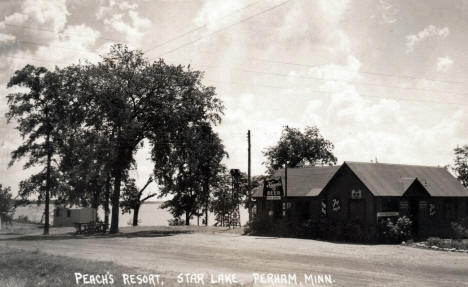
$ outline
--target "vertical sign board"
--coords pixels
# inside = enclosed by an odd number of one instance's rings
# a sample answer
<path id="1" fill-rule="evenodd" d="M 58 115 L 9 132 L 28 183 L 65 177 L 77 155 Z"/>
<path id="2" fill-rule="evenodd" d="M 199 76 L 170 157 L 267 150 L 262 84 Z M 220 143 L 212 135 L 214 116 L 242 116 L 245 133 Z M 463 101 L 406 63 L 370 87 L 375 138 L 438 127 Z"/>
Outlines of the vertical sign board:
<path id="1" fill-rule="evenodd" d="M 264 180 L 264 188 L 263 193 L 267 200 L 281 200 L 283 195 L 283 189 L 282 184 L 281 177 L 273 177 Z"/>

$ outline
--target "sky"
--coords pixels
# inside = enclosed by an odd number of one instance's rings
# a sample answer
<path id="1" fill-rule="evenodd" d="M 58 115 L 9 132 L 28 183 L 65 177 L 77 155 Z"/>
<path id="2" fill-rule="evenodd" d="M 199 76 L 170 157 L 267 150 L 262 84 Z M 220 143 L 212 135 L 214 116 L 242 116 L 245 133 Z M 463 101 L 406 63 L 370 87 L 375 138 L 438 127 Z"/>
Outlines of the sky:
<path id="1" fill-rule="evenodd" d="M 468 44 L 468 2 L 463 0 L 392 1 L 356 0 L 144 0 L 1 0 L 0 8 L 0 182 L 17 190 L 19 181 L 28 177 L 33 171 L 23 170 L 20 162 L 9 168 L 10 153 L 22 142 L 13 122 L 8 124 L 3 116 L 7 111 L 6 95 L 14 91 L 5 86 L 14 71 L 28 64 L 50 68 L 66 66 L 84 59 L 97 62 L 100 55 L 105 54 L 113 43 L 124 43 L 135 49 L 141 49 L 150 60 L 162 58 L 168 63 L 187 66 L 205 72 L 204 84 L 216 87 L 217 95 L 225 104 L 223 121 L 216 128 L 230 156 L 225 162 L 228 167 L 247 171 L 247 129 L 252 132 L 252 173 L 256 176 L 265 172 L 263 150 L 277 142 L 284 126 L 303 129 L 307 126 L 317 126 L 323 136 L 333 142 L 338 162 L 349 161 L 369 162 L 376 159 L 380 162 L 440 166 L 453 163 L 453 148 L 468 143 L 468 79 L 468 58 L 466 51 Z M 143 186 L 152 170 L 147 147 L 136 154 L 138 168 L 135 176 L 139 185 Z"/>

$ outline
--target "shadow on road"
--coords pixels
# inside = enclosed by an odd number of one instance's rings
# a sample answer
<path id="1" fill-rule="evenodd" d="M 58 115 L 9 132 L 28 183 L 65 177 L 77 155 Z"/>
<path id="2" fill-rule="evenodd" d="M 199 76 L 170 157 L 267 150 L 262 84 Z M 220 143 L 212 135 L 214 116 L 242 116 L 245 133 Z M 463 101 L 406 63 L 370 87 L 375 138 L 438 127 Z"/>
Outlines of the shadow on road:
<path id="1" fill-rule="evenodd" d="M 74 233 L 59 234 L 53 235 L 21 235 L 17 237 L 4 238 L 0 238 L 0 241 L 31 241 L 54 240 L 84 239 L 89 239 L 124 238 L 152 237 L 160 237 L 191 233 L 191 231 L 185 230 L 167 230 L 163 231 L 157 230 L 149 230 L 147 231 L 143 231 L 129 232 L 113 234 L 100 234 L 78 235 Z M 12 235 L 11 233 L 8 235 Z"/>

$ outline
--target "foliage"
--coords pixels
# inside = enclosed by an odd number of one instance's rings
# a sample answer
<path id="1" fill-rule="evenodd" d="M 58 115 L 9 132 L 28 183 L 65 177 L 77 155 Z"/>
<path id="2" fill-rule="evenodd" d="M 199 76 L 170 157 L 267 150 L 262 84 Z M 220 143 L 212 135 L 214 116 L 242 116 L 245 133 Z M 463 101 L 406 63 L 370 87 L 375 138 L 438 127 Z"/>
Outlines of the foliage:
<path id="1" fill-rule="evenodd" d="M 139 190 L 136 186 L 135 179 L 131 178 L 126 181 L 123 190 L 121 206 L 122 204 L 122 213 L 128 213 L 133 209 L 133 220 L 132 225 L 137 227 L 138 223 L 138 216 L 141 205 L 147 200 L 157 195 L 157 193 L 153 193 L 147 194 L 144 198 L 143 196 L 144 192 L 149 184 L 153 182 L 153 178 L 150 176 L 147 181 L 144 187 Z"/>
<path id="2" fill-rule="evenodd" d="M 57 146 L 61 145 L 62 137 L 60 131 L 64 123 L 62 119 L 66 117 L 66 110 L 67 102 L 66 97 L 60 97 L 60 91 L 61 83 L 58 73 L 49 71 L 42 67 L 35 67 L 27 64 L 23 69 L 17 70 L 8 83 L 7 88 L 20 88 L 19 92 L 8 94 L 8 102 L 9 110 L 6 115 L 8 122 L 15 120 L 23 142 L 18 148 L 13 151 L 10 166 L 15 162 L 23 158 L 27 158 L 24 169 L 36 166 L 43 166 L 43 169 L 29 179 L 20 183 L 20 196 L 25 197 L 37 192 L 45 201 L 45 210 L 46 218 L 44 228 L 44 234 L 48 234 L 49 228 L 49 219 L 48 215 L 49 205 L 49 197 L 57 194 L 59 190 L 58 180 L 59 174 L 52 164 L 57 161 Z"/>
<path id="3" fill-rule="evenodd" d="M 11 223 L 15 210 L 15 205 L 13 197 L 12 199 L 11 188 L 9 187 L 3 187 L 0 183 L 0 216 L 1 222 L 6 223 Z"/>
<path id="4" fill-rule="evenodd" d="M 261 214 L 263 215 L 258 215 L 253 218 L 247 225 L 244 231 L 246 234 L 253 235 L 274 235 L 275 225 L 271 216 L 265 215 Z"/>
<path id="5" fill-rule="evenodd" d="M 103 203 L 107 209 L 109 197 L 112 202 L 112 214 L 111 233 L 118 232 L 119 207 L 122 196 L 121 185 L 134 161 L 134 156 L 146 138 L 152 145 L 152 154 L 155 161 L 155 179 L 165 187 L 166 194 L 178 193 L 173 202 L 184 202 L 185 209 L 192 213 L 203 205 L 208 209 L 209 187 L 215 181 L 220 169 L 220 163 L 225 154 L 221 141 L 213 131 L 211 125 L 220 123 L 223 105 L 216 96 L 214 88 L 202 85 L 203 74 L 188 67 L 168 65 L 162 59 L 152 62 L 145 58 L 141 51 L 131 50 L 124 45 L 117 44 L 97 63 L 84 62 L 51 72 L 29 65 L 14 73 L 7 87 L 25 88 L 26 92 L 13 93 L 8 96 L 9 111 L 7 117 L 9 121 L 16 120 L 21 136 L 26 140 L 12 153 L 12 162 L 27 156 L 26 168 L 38 165 L 45 166 L 44 170 L 20 184 L 20 195 L 25 197 L 38 192 L 40 199 L 45 198 L 47 210 L 49 195 L 64 203 L 97 206 Z M 187 186 L 192 194 L 189 198 L 183 194 Z M 110 183 L 114 185 L 110 196 Z M 126 193 L 127 199 L 135 198 Z"/>
<path id="6" fill-rule="evenodd" d="M 380 223 L 380 236 L 381 240 L 386 241 L 395 242 L 397 243 L 409 239 L 411 236 L 411 231 L 412 221 L 409 217 L 405 216 L 401 216 L 396 219 L 397 220 L 389 218 L 383 219 Z"/>
<path id="7" fill-rule="evenodd" d="M 214 189 L 211 210 L 215 213 L 217 225 L 226 226 L 234 226 L 239 224 L 238 220 L 239 216 L 239 208 L 242 203 L 245 202 L 247 187 L 247 176 L 238 170 L 232 170 L 228 173 L 226 172 L 220 175 L 220 179 Z"/>
<path id="8" fill-rule="evenodd" d="M 455 222 L 451 222 L 451 226 L 456 236 L 456 238 L 468 238 L 468 217 L 466 217 L 464 218 L 459 220 Z"/>
<path id="9" fill-rule="evenodd" d="M 272 174 L 274 170 L 284 167 L 285 163 L 289 167 L 299 167 L 309 165 L 331 165 L 335 164 L 337 160 L 332 151 L 334 146 L 330 141 L 323 138 L 320 133 L 318 127 L 306 127 L 304 133 L 299 130 L 294 128 L 290 128 L 286 126 L 283 130 L 280 139 L 276 145 L 268 148 L 263 153 L 267 159 L 264 163 L 267 167 L 270 174 Z"/>
<path id="10" fill-rule="evenodd" d="M 431 237 L 426 240 L 426 246 L 431 247 L 436 246 L 434 247 L 443 248 L 447 248 L 449 249 L 453 248 L 461 250 L 468 250 L 468 239 L 442 239 L 438 237 Z"/>
<path id="11" fill-rule="evenodd" d="M 137 150 L 142 147 L 143 140 L 147 138 L 153 145 L 153 150 L 162 150 L 162 154 L 170 153 L 170 147 L 161 144 L 166 141 L 173 141 L 179 133 L 183 133 L 191 126 L 207 125 L 219 122 L 223 104 L 215 97 L 214 87 L 205 87 L 202 83 L 203 74 L 181 66 L 167 65 L 162 59 L 151 63 L 141 52 L 128 49 L 125 45 L 112 45 L 110 52 L 97 63 L 84 63 L 68 67 L 60 71 L 60 76 L 64 83 L 61 90 L 64 98 L 68 98 L 66 107 L 69 112 L 65 121 L 68 127 L 65 131 L 64 155 L 69 157 L 69 163 L 63 167 L 71 182 L 79 191 L 68 199 L 91 198 L 95 192 L 95 202 L 102 200 L 100 194 L 104 181 L 108 186 L 111 176 L 113 184 L 111 199 L 112 205 L 112 214 L 111 233 L 118 232 L 118 223 L 121 194 L 121 184 L 134 161 L 134 156 Z M 88 154 L 93 160 L 84 159 L 78 163 L 76 170 L 70 164 L 81 154 Z M 75 141 L 76 135 L 82 136 L 84 141 Z M 66 148 L 75 149 L 71 151 Z"/>
<path id="12" fill-rule="evenodd" d="M 161 206 L 170 210 L 174 218 L 178 218 L 185 214 L 185 219 L 187 226 L 192 216 L 201 216 L 201 210 L 205 210 L 205 216 L 209 208 L 210 198 L 210 189 L 219 188 L 223 183 L 221 176 L 225 169 L 221 162 L 227 154 L 221 141 L 217 134 L 213 132 L 211 126 L 203 122 L 196 125 L 194 124 L 164 138 L 154 139 L 152 143 L 159 147 L 152 152 L 152 158 L 155 163 L 154 173 L 159 183 L 162 187 L 160 197 L 170 195 L 173 197 Z"/>
<path id="13" fill-rule="evenodd" d="M 468 145 L 463 145 L 465 146 L 455 148 L 454 151 L 455 156 L 454 165 L 452 168 L 456 175 L 458 180 L 466 187 L 468 188 Z"/>
<path id="14" fill-rule="evenodd" d="M 185 225 L 185 221 L 180 219 L 181 218 L 173 218 L 168 220 L 168 225 L 171 226 L 178 226 Z"/>

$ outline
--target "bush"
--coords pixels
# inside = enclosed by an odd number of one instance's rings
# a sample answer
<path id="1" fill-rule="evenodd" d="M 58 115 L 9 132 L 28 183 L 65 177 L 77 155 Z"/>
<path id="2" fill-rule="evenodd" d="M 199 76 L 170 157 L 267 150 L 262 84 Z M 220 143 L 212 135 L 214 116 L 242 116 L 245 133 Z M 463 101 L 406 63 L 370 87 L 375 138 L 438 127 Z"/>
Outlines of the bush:
<path id="1" fill-rule="evenodd" d="M 466 217 L 456 222 L 451 222 L 451 227 L 457 239 L 468 238 L 468 217 Z"/>
<path id="2" fill-rule="evenodd" d="M 429 237 L 427 240 L 428 245 L 431 246 L 439 246 L 440 244 L 441 239 L 438 237 Z"/>
<path id="3" fill-rule="evenodd" d="M 386 218 L 380 222 L 380 239 L 384 241 L 396 243 L 409 239 L 411 236 L 411 231 L 412 221 L 409 217 L 405 216 L 401 216 L 396 219 Z"/>
<path id="4" fill-rule="evenodd" d="M 172 218 L 174 219 L 169 219 L 168 222 L 169 226 L 178 226 L 185 225 L 185 221 L 184 221 L 179 218 Z"/>
<path id="5" fill-rule="evenodd" d="M 254 235 L 271 235 L 274 233 L 274 229 L 275 229 L 272 217 L 267 215 L 259 215 L 257 216 L 256 216 L 250 221 L 247 224 L 244 231 L 245 234 Z"/>
<path id="6" fill-rule="evenodd" d="M 16 222 L 23 223 L 35 223 L 29 219 L 28 216 L 24 215 L 25 216 L 22 215 L 18 216 L 15 220 Z"/>

